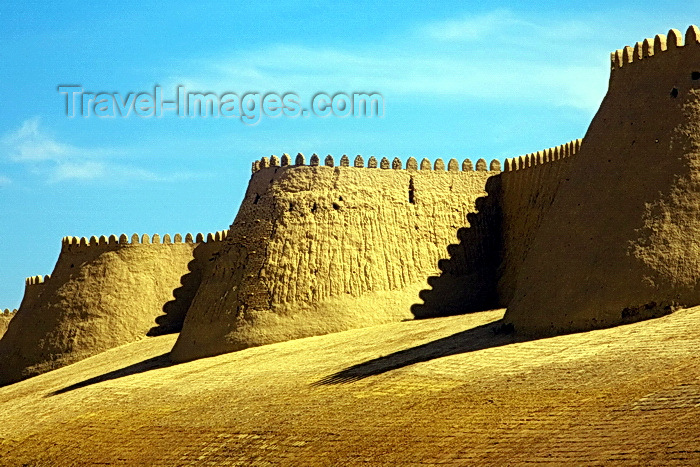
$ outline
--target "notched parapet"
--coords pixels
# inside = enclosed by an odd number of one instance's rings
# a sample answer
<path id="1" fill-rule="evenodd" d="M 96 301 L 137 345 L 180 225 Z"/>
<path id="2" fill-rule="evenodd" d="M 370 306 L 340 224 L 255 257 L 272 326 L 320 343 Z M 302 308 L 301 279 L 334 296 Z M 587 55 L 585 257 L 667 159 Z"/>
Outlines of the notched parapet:
<path id="1" fill-rule="evenodd" d="M 549 148 L 544 150 L 518 157 L 506 159 L 504 165 L 504 172 L 510 172 L 538 166 L 544 164 L 570 157 L 578 153 L 581 147 L 582 139 L 577 139 L 553 148 Z M 499 162 L 495 160 L 491 162 L 491 170 L 500 170 L 500 162 L 498 165 L 499 169 L 494 169 L 495 163 Z"/>
<path id="2" fill-rule="evenodd" d="M 35 275 L 37 276 L 32 276 L 25 279 L 25 284 L 27 287 L 30 286 L 39 285 L 43 284 L 49 280 L 50 279 L 50 275 L 44 275 L 46 276 L 39 275 Z"/>
<path id="3" fill-rule="evenodd" d="M 612 71 L 625 67 L 632 63 L 647 59 L 661 54 L 666 51 L 689 46 L 694 46 L 700 43 L 700 29 L 694 25 L 690 25 L 687 29 L 685 35 L 685 41 L 681 32 L 676 29 L 670 29 L 667 35 L 659 34 L 652 38 L 647 38 L 642 41 L 638 42 L 633 46 L 627 46 L 610 53 L 611 67 Z"/>
<path id="4" fill-rule="evenodd" d="M 456 158 L 451 158 L 446 165 L 443 159 L 439 158 L 432 162 L 424 157 L 419 164 L 415 157 L 409 157 L 404 164 L 398 156 L 391 159 L 384 157 L 378 158 L 374 156 L 370 156 L 366 164 L 362 155 L 356 155 L 351 166 L 349 157 L 345 154 L 340 157 L 339 167 L 348 168 L 373 168 L 414 171 L 419 170 L 430 170 L 456 172 L 471 172 L 475 170 L 474 165 L 470 159 L 464 159 L 461 165 Z M 253 163 L 253 173 L 265 168 L 281 166 L 285 167 L 289 166 L 288 160 L 289 156 L 285 152 L 279 164 L 274 160 L 264 157 Z M 335 162 L 332 155 L 327 155 L 322 164 L 318 155 L 313 153 L 308 166 L 313 167 L 323 166 L 328 167 L 335 167 Z M 485 159 L 479 159 L 476 170 L 483 171 L 500 171 L 500 161 L 494 159 L 488 166 Z M 305 165 L 304 155 L 298 152 L 294 167 Z"/>
<path id="5" fill-rule="evenodd" d="M 92 235 L 88 240 L 86 237 L 76 237 L 68 236 L 62 238 L 62 251 L 69 252 L 87 248 L 108 250 L 122 247 L 139 245 L 141 246 L 183 244 L 183 237 L 179 232 L 172 236 L 166 233 L 162 237 L 156 233 L 151 236 L 144 234 L 140 235 L 134 232 L 130 237 L 123 233 L 118 238 L 115 234 L 108 237 L 103 235 L 98 238 Z M 215 241 L 224 241 L 228 235 L 228 230 L 214 232 L 206 235 L 206 242 Z M 204 234 L 200 233 L 196 235 L 196 241 L 191 233 L 187 233 L 185 237 L 185 243 L 205 243 L 205 238 Z"/>

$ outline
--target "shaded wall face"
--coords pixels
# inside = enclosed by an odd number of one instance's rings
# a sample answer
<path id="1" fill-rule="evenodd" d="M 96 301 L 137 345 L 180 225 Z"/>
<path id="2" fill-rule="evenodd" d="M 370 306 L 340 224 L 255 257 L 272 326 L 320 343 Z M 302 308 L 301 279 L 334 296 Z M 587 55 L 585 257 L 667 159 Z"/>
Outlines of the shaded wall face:
<path id="1" fill-rule="evenodd" d="M 14 317 L 14 313 L 4 313 L 0 312 L 0 340 L 6 331 L 12 318 Z"/>
<path id="2" fill-rule="evenodd" d="M 196 295 L 172 355 L 175 360 L 186 360 L 268 343 L 337 331 L 412 317 L 409 310 L 428 276 L 436 273 L 438 260 L 447 256 L 446 246 L 455 241 L 456 230 L 466 225 L 466 213 L 473 212 L 475 199 L 484 194 L 485 181 L 493 172 L 466 172 L 338 167 L 299 167 L 265 167 L 252 177 L 245 199 L 231 228 L 229 240 Z"/>
<path id="3" fill-rule="evenodd" d="M 540 225 L 549 215 L 550 208 L 562 181 L 568 177 L 571 159 L 567 157 L 515 171 L 504 172 L 501 176 L 501 188 L 499 202 L 501 219 L 500 226 L 501 248 L 497 276 L 497 286 L 498 306 L 507 307 L 511 301 L 516 290 L 518 273 L 523 264 Z"/>
<path id="4" fill-rule="evenodd" d="M 149 330 L 157 325 L 156 318 L 163 315 L 163 306 L 173 299 L 173 291 L 181 286 L 181 278 L 189 272 L 188 265 L 192 260 L 195 243 L 181 243 L 164 245 L 64 245 L 52 275 L 46 282 L 27 285 L 23 302 L 0 342 L 0 384 L 6 384 L 69 364 L 108 349 L 145 337 Z"/>
<path id="5" fill-rule="evenodd" d="M 517 278 L 517 291 L 505 317 L 524 333 L 547 334 L 582 330 L 618 324 L 670 312 L 678 305 L 699 304 L 698 287 L 700 264 L 700 180 L 698 176 L 700 163 L 700 44 L 692 43 L 680 48 L 671 48 L 613 70 L 609 90 L 584 139 L 581 152 L 572 162 L 570 176 L 562 182 L 548 216 L 543 220 Z"/>
<path id="6" fill-rule="evenodd" d="M 416 318 L 427 318 L 507 307 L 515 292 L 517 275 L 541 222 L 545 219 L 561 182 L 568 177 L 570 158 L 580 151 L 581 140 L 576 140 L 562 145 L 517 158 L 507 159 L 505 171 L 487 180 L 485 190 L 487 195 L 476 200 L 476 212 L 467 214 L 469 227 L 460 229 L 457 236 L 460 243 L 448 246 L 449 257 L 439 262 L 440 275 L 428 278 L 429 288 L 419 294 L 425 303 L 413 305 L 412 312 Z"/>

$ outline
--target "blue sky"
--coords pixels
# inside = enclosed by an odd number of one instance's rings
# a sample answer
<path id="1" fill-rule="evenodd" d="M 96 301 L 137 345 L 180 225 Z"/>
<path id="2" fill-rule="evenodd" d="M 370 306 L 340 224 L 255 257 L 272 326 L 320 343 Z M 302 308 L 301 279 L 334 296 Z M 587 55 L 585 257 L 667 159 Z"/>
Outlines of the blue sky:
<path id="1" fill-rule="evenodd" d="M 557 145 L 582 136 L 607 88 L 609 52 L 658 33 L 700 22 L 698 0 L 660 7 L 658 2 L 518 2 L 507 4 L 488 2 L 372 2 L 233 2 L 224 7 L 215 2 L 126 2 L 63 5 L 56 2 L 0 3 L 0 265 L 0 309 L 19 307 L 26 276 L 50 273 L 58 255 L 61 237 L 141 233 L 209 232 L 227 228 L 235 216 L 249 179 L 251 161 L 264 155 L 290 153 L 406 157 L 502 159 Z M 255 126 L 224 118 L 130 117 L 126 118 L 66 117 L 65 99 L 56 86 L 79 83 L 87 92 L 151 92 L 156 84 L 173 97 L 179 84 L 200 92 L 295 92 L 304 99 L 318 92 L 380 92 L 385 99 L 383 118 L 262 118 Z"/>

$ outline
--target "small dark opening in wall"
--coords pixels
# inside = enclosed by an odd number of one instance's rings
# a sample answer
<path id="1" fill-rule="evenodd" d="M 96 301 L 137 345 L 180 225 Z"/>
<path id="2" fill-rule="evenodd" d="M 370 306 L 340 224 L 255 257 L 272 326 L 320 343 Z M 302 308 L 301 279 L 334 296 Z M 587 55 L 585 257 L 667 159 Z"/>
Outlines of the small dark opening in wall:
<path id="1" fill-rule="evenodd" d="M 289 212 L 293 211 L 294 206 L 292 202 L 291 204 L 290 202 L 288 211 L 291 211 Z"/>
<path id="2" fill-rule="evenodd" d="M 341 196 L 339 196 L 339 201 L 344 201 L 343 197 Z"/>
<path id="3" fill-rule="evenodd" d="M 260 195 L 258 194 L 256 194 L 256 196 L 254 200 L 254 204 L 257 204 L 260 198 Z"/>
<path id="4" fill-rule="evenodd" d="M 334 210 L 338 210 L 340 209 L 340 205 L 337 203 L 333 203 L 332 205 Z"/>
<path id="5" fill-rule="evenodd" d="M 674 87 L 671 91 L 670 94 L 670 95 L 672 98 L 676 98 L 678 95 L 678 89 Z"/>
<path id="6" fill-rule="evenodd" d="M 700 80 L 700 71 L 693 71 L 691 74 L 691 79 L 694 80 Z"/>
<path id="7" fill-rule="evenodd" d="M 409 181 L 408 194 L 408 200 L 410 204 L 415 204 L 415 190 L 413 177 L 411 177 Z"/>
<path id="8" fill-rule="evenodd" d="M 311 212 L 314 213 L 316 212 L 317 208 L 317 203 L 314 203 L 311 209 Z"/>

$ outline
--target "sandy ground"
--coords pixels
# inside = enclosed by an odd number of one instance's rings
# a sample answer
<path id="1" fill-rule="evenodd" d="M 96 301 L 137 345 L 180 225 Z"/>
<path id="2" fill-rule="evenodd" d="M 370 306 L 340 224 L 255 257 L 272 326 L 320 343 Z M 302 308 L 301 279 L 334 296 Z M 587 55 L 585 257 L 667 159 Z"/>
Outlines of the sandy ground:
<path id="1" fill-rule="evenodd" d="M 610 329 L 517 343 L 512 336 L 493 333 L 503 310 L 436 319 L 395 323 L 265 346 L 172 366 L 166 356 L 177 336 L 156 337 L 127 345 L 0 390 L 0 465 L 63 465 L 102 464 L 133 465 L 448 465 L 545 463 L 590 465 L 611 464 L 700 464 L 700 311 L 699 307 L 654 320 Z"/>

